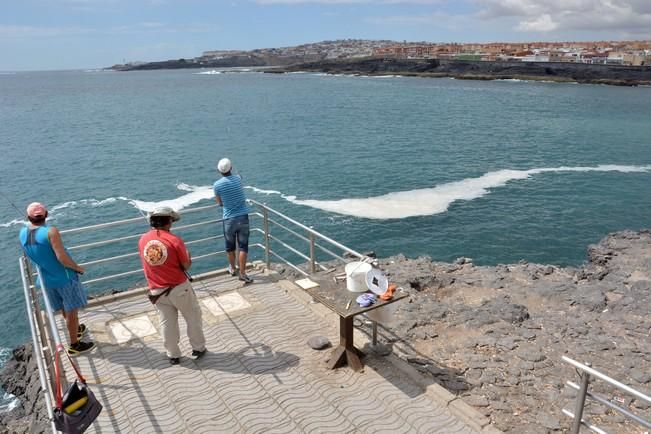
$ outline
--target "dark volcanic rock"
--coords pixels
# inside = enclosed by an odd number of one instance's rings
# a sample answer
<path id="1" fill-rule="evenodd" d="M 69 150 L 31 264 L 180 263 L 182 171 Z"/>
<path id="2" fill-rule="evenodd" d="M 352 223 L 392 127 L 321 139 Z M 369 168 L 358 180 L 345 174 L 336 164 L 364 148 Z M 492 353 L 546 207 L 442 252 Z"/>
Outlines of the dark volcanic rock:
<path id="1" fill-rule="evenodd" d="M 651 85 L 651 66 L 633 66 L 588 64 L 557 62 L 478 61 L 438 59 L 405 59 L 382 57 L 370 57 L 359 59 L 329 60 L 301 63 L 265 71 L 270 73 L 304 71 L 317 71 L 335 74 L 376 75 L 396 75 L 440 77 L 453 77 L 461 79 L 478 79 L 482 80 L 501 79 L 525 79 L 620 85 Z"/>
<path id="2" fill-rule="evenodd" d="M 451 264 L 431 262 L 426 257 L 410 260 L 401 255 L 381 260 L 380 266 L 390 274 L 390 281 L 409 289 L 412 303 L 403 303 L 396 314 L 399 319 L 392 328 L 398 338 L 392 337 L 394 348 L 404 339 L 413 348 L 418 348 L 419 354 L 408 356 L 427 364 L 420 370 L 451 392 L 471 397 L 467 402 L 489 417 L 495 426 L 510 433 L 568 431 L 571 421 L 560 412 L 562 407 L 573 408 L 575 393 L 564 386 L 567 380 L 578 381 L 574 369 L 560 358 L 564 355 L 581 362 L 589 362 L 599 371 L 644 392 L 651 381 L 651 345 L 648 340 L 651 329 L 651 232 L 624 232 L 611 234 L 599 243 L 589 247 L 587 263 L 580 267 L 555 267 L 524 262 L 493 267 L 478 266 L 464 259 Z M 621 422 L 613 412 L 598 413 L 599 425 L 614 426 Z M 651 407 L 633 400 L 627 404 L 643 417 L 651 420 Z M 466 371 L 463 380 L 441 376 L 453 366 L 455 370 Z M 611 397 L 615 391 L 595 382 L 593 391 Z M 421 286 L 416 290 L 409 284 L 416 275 Z M 432 339 L 427 331 L 434 331 L 437 337 Z"/>
<path id="3" fill-rule="evenodd" d="M 32 355 L 32 344 L 27 344 L 14 350 L 11 358 L 5 365 L 4 369 L 0 375 L 0 383 L 4 390 L 16 396 L 20 401 L 17 407 L 8 413 L 0 413 L 0 426 L 4 427 L 3 432 L 16 433 L 28 432 L 32 433 L 47 432 L 51 430 L 40 383 L 36 362 Z"/>

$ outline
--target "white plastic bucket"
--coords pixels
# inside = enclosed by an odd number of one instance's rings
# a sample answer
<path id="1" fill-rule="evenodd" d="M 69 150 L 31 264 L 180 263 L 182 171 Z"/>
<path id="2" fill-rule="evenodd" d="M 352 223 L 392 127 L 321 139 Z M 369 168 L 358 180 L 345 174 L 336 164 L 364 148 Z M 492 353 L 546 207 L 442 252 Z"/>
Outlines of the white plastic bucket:
<path id="1" fill-rule="evenodd" d="M 348 290 L 354 292 L 366 292 L 368 289 L 366 281 L 366 273 L 373 267 L 369 264 L 364 262 L 357 261 L 346 264 L 345 268 L 346 278 L 346 285 Z"/>

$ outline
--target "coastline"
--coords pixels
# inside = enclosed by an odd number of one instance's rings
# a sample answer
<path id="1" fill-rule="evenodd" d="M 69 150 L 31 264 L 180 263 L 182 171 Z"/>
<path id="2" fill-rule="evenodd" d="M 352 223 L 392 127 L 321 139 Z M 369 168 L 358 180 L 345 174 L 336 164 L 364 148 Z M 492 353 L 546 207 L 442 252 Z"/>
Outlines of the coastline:
<path id="1" fill-rule="evenodd" d="M 502 62 L 459 60 L 419 59 L 401 59 L 381 57 L 341 61 L 324 61 L 304 63 L 269 69 L 265 73 L 280 73 L 304 71 L 309 72 L 323 72 L 329 74 L 368 75 L 372 76 L 397 75 L 415 77 L 449 77 L 464 80 L 532 80 L 537 81 L 572 82 L 584 84 L 599 84 L 621 86 L 630 86 L 651 85 L 651 66 L 594 65 L 578 63 L 550 62 Z"/>
<path id="2" fill-rule="evenodd" d="M 331 74 L 377 76 L 395 75 L 408 77 L 451 78 L 467 80 L 522 80 L 622 86 L 651 86 L 651 66 L 633 66 L 554 62 L 483 61 L 436 59 L 406 59 L 390 57 L 371 57 L 342 59 L 314 60 L 295 58 L 287 59 L 267 58 L 231 57 L 209 62 L 195 63 L 189 62 L 184 59 L 145 63 L 136 65 L 117 65 L 110 68 L 116 71 L 133 71 L 175 69 L 233 68 L 242 67 L 256 69 L 260 72 L 277 74 L 303 72 L 317 72 Z"/>
<path id="3" fill-rule="evenodd" d="M 475 266 L 470 258 L 460 258 L 452 263 L 434 262 L 428 257 L 409 259 L 402 255 L 380 259 L 380 265 L 392 282 L 402 286 L 410 295 L 410 302 L 401 304 L 389 329 L 380 327 L 380 347 L 400 358 L 419 372 L 426 381 L 437 383 L 488 417 L 497 428 L 506 432 L 558 432 L 569 429 L 570 420 L 560 412 L 563 407 L 572 408 L 574 392 L 564 386 L 566 380 L 576 380 L 573 368 L 561 361 L 562 355 L 593 364 L 595 369 L 646 394 L 651 388 L 651 319 L 647 313 L 651 302 L 651 230 L 625 231 L 610 234 L 597 244 L 588 247 L 586 263 L 579 267 L 562 267 L 523 262 L 493 266 Z M 0 384 L 22 401 L 12 413 L 0 414 L 0 422 L 15 432 L 29 431 L 43 421 L 44 407 L 38 396 L 39 384 L 35 364 L 29 355 L 30 344 L 16 350 L 0 376 Z M 635 427 L 601 405 L 587 405 L 585 414 L 607 432 L 636 432 Z M 624 395 L 622 405 L 651 420 L 651 405 Z M 596 382 L 594 391 L 614 399 L 613 391 Z M 276 265 L 275 270 L 289 278 L 292 270 Z M 366 333 L 369 326 L 357 321 Z"/>
<path id="4" fill-rule="evenodd" d="M 263 71 L 267 73 L 310 72 L 321 72 L 329 74 L 364 75 L 374 76 L 395 75 L 417 77 L 446 77 L 469 80 L 524 80 L 624 86 L 651 85 L 651 66 L 636 67 L 616 65 L 585 64 L 557 62 L 526 62 L 480 61 L 425 59 L 402 59 L 383 57 L 375 57 L 340 61 L 318 61 L 273 68 Z"/>

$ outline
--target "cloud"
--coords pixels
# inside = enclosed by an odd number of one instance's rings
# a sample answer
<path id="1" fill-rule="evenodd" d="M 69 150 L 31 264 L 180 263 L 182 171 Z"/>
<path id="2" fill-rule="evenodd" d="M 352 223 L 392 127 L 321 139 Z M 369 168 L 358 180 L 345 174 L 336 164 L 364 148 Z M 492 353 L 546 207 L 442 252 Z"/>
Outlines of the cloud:
<path id="1" fill-rule="evenodd" d="M 449 23 L 453 17 L 446 14 L 435 12 L 436 13 L 417 15 L 401 15 L 368 17 L 364 20 L 374 24 L 383 25 L 399 25 L 403 26 L 418 25 L 430 25 L 434 24 L 439 25 L 442 23 Z"/>
<path id="2" fill-rule="evenodd" d="M 95 32 L 93 29 L 81 27 L 47 27 L 27 26 L 5 25 L 0 25 L 0 37 L 10 39 L 44 38 L 87 34 Z"/>
<path id="3" fill-rule="evenodd" d="M 525 31 L 546 32 L 554 30 L 558 27 L 558 24 L 554 22 L 549 14 L 544 14 L 539 17 L 528 21 L 521 21 L 518 25 L 516 29 L 521 31 Z"/>
<path id="4" fill-rule="evenodd" d="M 144 22 L 138 24 L 112 27 L 103 29 L 96 28 L 76 27 L 46 27 L 28 26 L 0 25 L 0 38 L 13 39 L 28 39 L 49 38 L 95 34 L 111 35 L 112 34 L 131 34 L 154 33 L 205 33 L 215 31 L 215 25 L 196 24 L 184 25 L 168 25 L 158 22 Z"/>
<path id="5" fill-rule="evenodd" d="M 515 30 L 528 32 L 575 31 L 589 30 L 594 31 L 617 31 L 631 33 L 647 31 L 651 25 L 651 2 L 647 0 L 473 0 L 482 8 L 477 16 L 484 20 L 491 20 L 508 17 L 516 19 Z"/>

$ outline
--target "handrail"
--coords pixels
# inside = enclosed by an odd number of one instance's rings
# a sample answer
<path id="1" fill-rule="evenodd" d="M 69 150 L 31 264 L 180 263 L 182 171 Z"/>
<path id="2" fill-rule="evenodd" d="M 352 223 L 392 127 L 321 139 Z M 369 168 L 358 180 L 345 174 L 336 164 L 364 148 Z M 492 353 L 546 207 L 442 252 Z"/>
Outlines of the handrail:
<path id="1" fill-rule="evenodd" d="M 579 385 L 571 381 L 567 381 L 566 384 L 579 391 L 575 405 L 575 410 L 573 413 L 566 409 L 562 409 L 563 413 L 573 418 L 572 434 L 578 434 L 582 425 L 595 432 L 602 433 L 603 431 L 597 427 L 590 424 L 582 418 L 586 398 L 592 399 L 612 409 L 638 424 L 647 428 L 651 428 L 651 422 L 625 409 L 610 402 L 599 395 L 588 390 L 591 377 L 595 377 L 615 387 L 636 397 L 651 403 L 651 397 L 607 376 L 592 368 L 587 364 L 583 364 L 572 359 L 566 356 L 562 356 L 562 360 L 568 363 L 576 368 L 582 383 Z"/>
<path id="2" fill-rule="evenodd" d="M 595 377 L 599 378 L 604 381 L 614 386 L 646 401 L 651 403 L 651 397 L 644 394 L 630 387 L 607 376 L 593 369 L 588 366 L 567 357 L 563 356 L 562 358 L 563 360 Z"/>
<path id="3" fill-rule="evenodd" d="M 45 403 L 53 434 L 57 432 L 54 422 L 53 406 L 51 397 L 53 396 L 52 385 L 47 380 L 48 377 L 45 368 L 45 358 L 43 354 L 43 345 L 37 335 L 34 316 L 40 314 L 33 309 L 32 300 L 29 293 L 30 289 L 27 280 L 27 275 L 24 257 L 19 257 L 19 266 L 21 274 L 25 300 L 33 346 L 33 356 L 36 360 L 41 388 L 44 393 Z"/>
<path id="4" fill-rule="evenodd" d="M 261 207 L 266 208 L 270 212 L 276 215 L 281 217 L 308 232 L 313 234 L 318 237 L 351 254 L 361 259 L 365 258 L 366 256 L 354 250 L 349 248 L 326 236 L 314 230 L 279 212 L 274 210 L 263 204 L 254 200 L 250 200 L 250 202 Z"/>
<path id="5" fill-rule="evenodd" d="M 316 258 L 316 250 L 327 254 L 330 258 L 344 262 L 344 257 L 337 254 L 315 240 L 319 240 L 335 247 L 359 259 L 364 259 L 366 256 L 336 241 L 268 206 L 255 200 L 247 200 L 252 204 L 261 209 L 262 213 L 252 209 L 251 216 L 262 217 L 264 228 L 251 228 L 251 232 L 261 232 L 265 240 L 264 245 L 258 245 L 265 253 L 266 264 L 270 266 L 269 260 L 270 256 L 276 257 L 287 264 L 288 260 L 275 252 L 269 243 L 273 241 L 308 262 L 311 272 L 316 271 L 316 267 L 322 270 L 327 269 Z M 302 253 L 288 244 L 270 235 L 272 225 L 281 228 L 294 236 L 300 241 L 307 243 L 309 250 L 308 254 Z M 69 234 L 101 229 L 142 221 L 142 217 L 132 218 L 71 229 L 61 230 L 62 234 Z M 135 240 L 142 234 L 136 234 L 71 246 L 68 250 L 76 250 L 93 248 L 128 240 Z M 92 284 L 135 275 L 142 271 L 142 267 L 130 271 L 117 273 L 96 277 L 82 282 L 86 284 Z M 121 259 L 132 258 L 138 255 L 134 252 L 121 254 L 81 263 L 81 266 L 96 265 Z M 215 224 L 222 222 L 222 218 L 212 219 L 175 227 L 177 231 Z M 209 205 L 180 211 L 180 215 L 215 209 L 218 205 Z M 221 254 L 224 251 L 216 251 L 195 256 L 193 260 L 201 260 Z M 186 245 L 192 245 L 215 238 L 220 238 L 224 236 L 216 236 L 194 240 L 186 240 Z M 286 223 L 290 224 L 306 233 L 306 237 L 290 227 Z M 282 223 L 269 217 L 269 213 L 284 221 Z"/>

